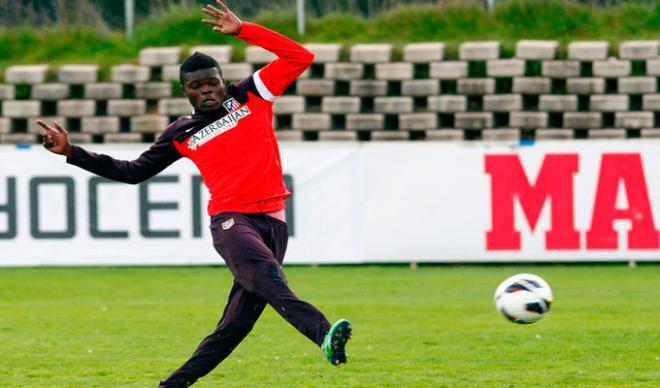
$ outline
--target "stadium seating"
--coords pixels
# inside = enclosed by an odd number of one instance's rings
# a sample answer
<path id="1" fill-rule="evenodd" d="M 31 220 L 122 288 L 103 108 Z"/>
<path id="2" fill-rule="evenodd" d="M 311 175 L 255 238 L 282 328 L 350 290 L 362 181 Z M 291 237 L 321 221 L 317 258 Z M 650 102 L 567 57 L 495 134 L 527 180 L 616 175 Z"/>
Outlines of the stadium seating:
<path id="1" fill-rule="evenodd" d="M 315 62 L 275 104 L 274 111 L 278 138 L 282 140 L 332 141 L 401 140 L 451 141 L 464 140 L 525 140 L 660 137 L 660 40 L 626 41 L 615 48 L 605 41 L 572 42 L 564 48 L 555 41 L 518 41 L 513 58 L 503 58 L 498 41 L 466 42 L 461 44 L 456 58 L 446 58 L 444 43 L 410 43 L 397 53 L 390 44 L 357 44 L 345 49 L 339 44 L 308 44 L 308 48 L 315 53 Z M 225 78 L 230 82 L 246 77 L 272 59 L 273 55 L 257 47 L 246 47 L 243 62 L 231 62 L 236 55 L 231 46 L 199 46 L 186 51 L 178 47 L 145 48 L 140 52 L 139 63 L 114 66 L 102 80 L 98 65 L 72 64 L 56 68 L 46 65 L 14 65 L 4 71 L 4 83 L 0 84 L 0 143 L 35 143 L 40 129 L 34 123 L 35 118 L 56 119 L 66 124 L 75 142 L 149 142 L 177 116 L 189 114 L 192 108 L 178 90 L 178 64 L 189 52 L 202 51 L 214 56 L 221 64 Z"/>

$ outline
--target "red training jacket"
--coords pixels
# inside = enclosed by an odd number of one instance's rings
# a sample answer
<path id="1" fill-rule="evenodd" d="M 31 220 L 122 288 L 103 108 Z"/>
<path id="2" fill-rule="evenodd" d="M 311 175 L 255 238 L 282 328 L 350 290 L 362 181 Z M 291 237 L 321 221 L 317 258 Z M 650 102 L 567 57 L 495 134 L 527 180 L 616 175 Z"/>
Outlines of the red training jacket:
<path id="1" fill-rule="evenodd" d="M 297 77 L 311 65 L 314 55 L 301 45 L 282 35 L 254 23 L 244 22 L 238 38 L 276 54 L 278 58 L 247 78 L 226 87 L 222 108 L 210 113 L 195 112 L 190 116 L 182 116 L 168 126 L 151 147 L 133 161 L 118 160 L 106 155 L 94 153 L 74 145 L 67 162 L 106 178 L 133 184 L 141 182 L 157 174 L 181 157 L 190 158 L 198 168 L 212 196 L 208 204 L 208 215 L 231 211 L 248 213 L 271 212 L 284 209 L 284 201 L 291 193 L 284 187 L 279 150 L 273 130 L 273 103 Z"/>

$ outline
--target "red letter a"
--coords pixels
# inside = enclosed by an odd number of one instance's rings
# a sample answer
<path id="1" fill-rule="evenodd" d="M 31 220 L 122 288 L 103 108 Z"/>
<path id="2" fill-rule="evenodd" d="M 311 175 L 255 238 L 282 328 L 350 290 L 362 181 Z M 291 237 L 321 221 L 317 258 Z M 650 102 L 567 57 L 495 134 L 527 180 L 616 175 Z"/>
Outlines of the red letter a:
<path id="1" fill-rule="evenodd" d="M 520 232 L 514 229 L 514 198 L 517 197 L 532 231 L 534 230 L 546 199 L 551 198 L 551 227 L 546 233 L 546 246 L 547 250 L 580 249 L 579 232 L 574 228 L 573 189 L 573 176 L 578 170 L 578 154 L 552 154 L 546 155 L 534 186 L 530 185 L 517 155 L 485 155 L 485 171 L 491 175 L 491 196 L 492 230 L 487 233 L 486 250 L 520 250 Z"/>
<path id="2" fill-rule="evenodd" d="M 587 249 L 593 250 L 600 249 L 607 249 L 614 250 L 618 249 L 618 236 L 613 226 L 613 221 L 617 219 L 627 219 L 631 221 L 632 227 L 628 235 L 628 249 L 659 249 L 659 232 L 655 227 L 640 154 L 603 154 L 602 159 L 598 185 L 592 218 L 591 228 L 587 233 Z M 617 209 L 616 204 L 619 182 L 622 182 L 625 188 L 628 204 L 628 209 Z"/>

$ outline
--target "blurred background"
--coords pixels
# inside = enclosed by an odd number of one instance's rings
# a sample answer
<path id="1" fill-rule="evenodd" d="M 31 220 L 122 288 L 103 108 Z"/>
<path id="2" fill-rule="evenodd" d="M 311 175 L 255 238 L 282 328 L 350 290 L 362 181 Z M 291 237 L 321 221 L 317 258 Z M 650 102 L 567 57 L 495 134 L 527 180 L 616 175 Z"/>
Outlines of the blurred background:
<path id="1" fill-rule="evenodd" d="M 114 29 L 123 29 L 125 24 L 124 1 L 118 0 L 0 0 L 0 16 L 5 27 L 22 26 L 44 27 L 56 24 L 93 26 Z M 310 0 L 306 2 L 308 16 L 320 17 L 333 12 L 345 12 L 366 17 L 378 14 L 396 7 L 415 4 L 438 5 L 452 4 L 456 5 L 475 4 L 487 7 L 502 1 L 492 0 L 378 0 L 338 0 L 334 1 Z M 172 8 L 195 9 L 209 2 L 198 0 L 140 0 L 135 2 L 135 14 L 138 21 L 158 13 L 166 12 Z M 253 17 L 261 13 L 278 10 L 295 10 L 297 0 L 253 0 L 228 2 L 231 8 L 245 17 Z M 576 0 L 576 2 L 591 6 L 615 6 L 625 3 L 654 3 L 654 0 L 639 0 L 635 1 L 619 0 Z"/>
<path id="2" fill-rule="evenodd" d="M 618 0 L 353 0 L 332 1 L 312 0 L 230 1 L 229 6 L 240 16 L 271 28 L 302 42 L 337 43 L 347 46 L 359 43 L 389 43 L 393 45 L 395 60 L 405 44 L 415 42 L 445 42 L 445 58 L 457 58 L 459 43 L 471 40 L 499 40 L 502 45 L 502 57 L 513 57 L 516 42 L 522 39 L 556 40 L 563 45 L 576 40 L 606 40 L 615 45 L 624 40 L 655 39 L 660 33 L 660 2 L 653 0 L 626 1 Z M 152 46 L 174 46 L 191 47 L 198 44 L 229 44 L 239 48 L 234 55 L 234 60 L 241 60 L 243 44 L 229 37 L 212 34 L 200 21 L 204 1 L 182 0 L 148 0 L 134 1 L 133 23 L 129 33 L 123 0 L 0 0 L 0 71 L 14 64 L 48 63 L 52 65 L 71 63 L 95 63 L 100 65 L 102 73 L 107 66 L 135 61 L 141 48 Z M 298 7 L 304 4 L 305 26 L 301 30 Z"/>

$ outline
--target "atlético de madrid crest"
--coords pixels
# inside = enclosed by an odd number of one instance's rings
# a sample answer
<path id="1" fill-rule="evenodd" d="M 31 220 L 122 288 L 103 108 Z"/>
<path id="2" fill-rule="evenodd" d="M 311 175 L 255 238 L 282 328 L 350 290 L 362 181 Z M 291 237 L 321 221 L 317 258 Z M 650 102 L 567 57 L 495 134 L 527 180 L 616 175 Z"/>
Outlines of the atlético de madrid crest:
<path id="1" fill-rule="evenodd" d="M 234 98 L 230 98 L 223 102 L 223 105 L 228 112 L 232 112 L 234 110 L 238 109 L 240 105 Z"/>
<path id="2" fill-rule="evenodd" d="M 225 221 L 221 224 L 223 230 L 227 230 L 231 228 L 234 224 L 235 223 L 234 218 L 230 218 L 229 220 Z"/>

